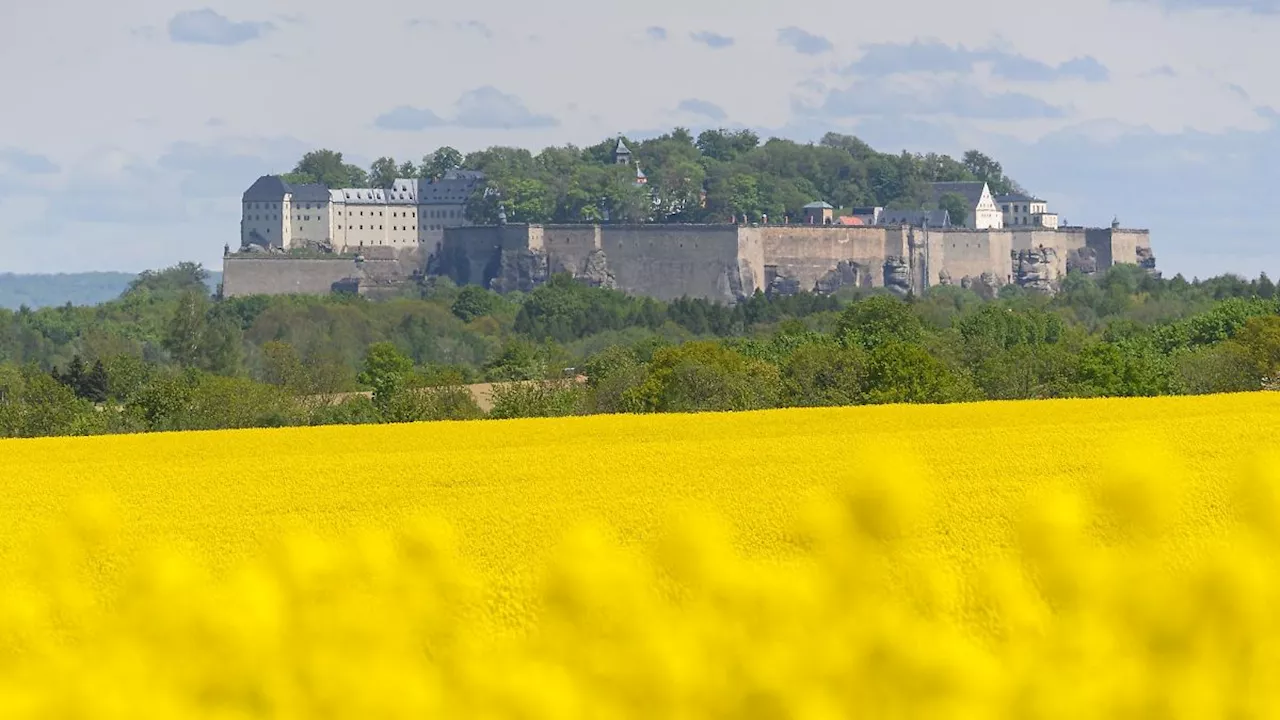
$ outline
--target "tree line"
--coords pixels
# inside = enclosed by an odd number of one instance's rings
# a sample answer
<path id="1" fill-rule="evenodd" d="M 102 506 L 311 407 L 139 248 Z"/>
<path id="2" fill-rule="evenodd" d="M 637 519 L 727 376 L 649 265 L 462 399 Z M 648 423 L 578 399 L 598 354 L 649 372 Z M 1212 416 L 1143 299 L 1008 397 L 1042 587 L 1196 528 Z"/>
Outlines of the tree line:
<path id="1" fill-rule="evenodd" d="M 520 148 L 496 146 L 464 155 L 453 147 L 442 147 L 414 162 L 381 156 L 366 170 L 345 161 L 341 152 L 325 149 L 307 153 L 284 178 L 294 183 L 322 183 L 330 187 L 390 187 L 397 177 L 437 179 L 458 168 L 483 172 L 487 180 L 468 201 L 467 217 L 478 224 L 496 223 L 500 202 L 510 222 L 545 223 L 614 222 L 725 222 L 732 218 L 779 221 L 801 217 L 803 205 L 823 199 L 838 207 L 883 206 L 895 209 L 934 209 L 929 182 L 985 180 L 998 195 L 1022 189 L 1005 174 L 1000 163 L 975 149 L 967 152 L 958 160 L 945 154 L 881 153 L 854 136 L 829 133 L 818 143 L 804 144 L 777 138 L 763 140 L 750 130 L 707 130 L 696 136 L 682 127 L 671 132 L 651 139 L 624 139 L 647 180 L 638 185 L 635 167 L 615 163 L 616 137 L 585 148 L 575 146 L 549 147 L 536 153 Z M 963 222 L 964 204 L 955 196 L 940 200 L 956 222 Z"/>
<path id="2" fill-rule="evenodd" d="M 959 287 L 933 287 L 921 298 L 846 290 L 840 295 L 754 296 L 732 306 L 688 298 L 666 302 L 590 287 L 560 275 L 529 293 L 504 295 L 434 277 L 394 299 L 374 302 L 358 296 L 237 298 L 219 301 L 210 296 L 203 267 L 184 264 L 138 276 L 118 299 L 95 306 L 0 310 L 0 436 L 28 436 L 623 412 L 635 413 L 888 403 L 932 403 L 995 399 L 1158 395 L 1258 390 L 1276 386 L 1280 375 L 1280 299 L 1266 274 L 1250 281 L 1231 275 L 1202 281 L 1153 278 L 1135 267 L 1117 266 L 1097 278 L 1071 274 L 1053 298 L 1006 286 L 993 298 Z M 513 383 L 494 390 L 494 407 L 484 413 L 463 385 L 478 382 Z"/>

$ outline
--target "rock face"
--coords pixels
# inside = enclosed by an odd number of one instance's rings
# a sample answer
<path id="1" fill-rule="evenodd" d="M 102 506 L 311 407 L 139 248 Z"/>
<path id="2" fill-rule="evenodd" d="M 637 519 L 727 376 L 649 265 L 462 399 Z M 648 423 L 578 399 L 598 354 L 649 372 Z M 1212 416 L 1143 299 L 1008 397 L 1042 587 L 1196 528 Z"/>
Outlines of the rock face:
<path id="1" fill-rule="evenodd" d="M 843 287 L 858 287 L 865 272 L 863 268 L 856 263 L 848 261 L 840 261 L 835 267 L 820 278 L 815 282 L 814 292 L 821 294 L 831 294 Z"/>
<path id="2" fill-rule="evenodd" d="M 801 292 L 800 282 L 794 278 L 779 275 L 774 277 L 767 290 L 768 294 L 783 296 L 788 296 L 795 295 Z"/>
<path id="3" fill-rule="evenodd" d="M 970 276 L 965 276 L 961 278 L 960 286 L 965 289 L 972 289 L 980 296 L 985 299 L 991 299 L 995 297 L 998 292 L 999 286 L 999 280 L 993 273 L 985 272 L 976 277 Z"/>
<path id="4" fill-rule="evenodd" d="M 904 296 L 910 292 L 910 268 L 906 258 L 894 256 L 888 258 L 884 264 L 884 286 L 897 295 Z"/>
<path id="5" fill-rule="evenodd" d="M 540 249 L 515 251 L 499 251 L 485 274 L 491 278 L 487 286 L 498 293 L 506 293 L 515 291 L 529 292 L 546 281 L 551 273 L 546 252 Z"/>
<path id="6" fill-rule="evenodd" d="M 1082 247 L 1068 252 L 1066 259 L 1066 267 L 1068 273 L 1075 272 L 1080 272 L 1089 275 L 1095 275 L 1098 269 L 1098 262 L 1096 250 L 1088 247 Z"/>
<path id="7" fill-rule="evenodd" d="M 1015 251 L 1011 252 L 1014 278 L 1017 285 L 1026 289 L 1051 295 L 1056 291 L 1058 280 L 1058 253 L 1052 248 L 1039 248 Z"/>
<path id="8" fill-rule="evenodd" d="M 612 289 L 617 289 L 616 278 L 608 267 L 607 258 L 603 250 L 597 249 L 591 251 L 587 258 L 583 271 L 577 275 L 578 279 L 591 286 Z"/>
<path id="9" fill-rule="evenodd" d="M 1157 278 L 1161 276 L 1160 272 L 1156 268 L 1156 259 L 1150 247 L 1139 247 L 1136 249 L 1137 259 L 1137 264 L 1149 273 Z"/>

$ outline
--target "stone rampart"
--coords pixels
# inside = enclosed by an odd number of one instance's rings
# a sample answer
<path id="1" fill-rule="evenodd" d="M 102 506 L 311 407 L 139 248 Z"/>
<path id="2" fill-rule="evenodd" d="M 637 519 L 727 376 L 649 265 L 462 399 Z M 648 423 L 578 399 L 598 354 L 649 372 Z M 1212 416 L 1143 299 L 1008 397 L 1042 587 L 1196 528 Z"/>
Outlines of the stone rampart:
<path id="1" fill-rule="evenodd" d="M 251 295 L 320 294 L 342 291 L 376 295 L 394 292 L 414 277 L 421 269 L 423 262 L 419 250 L 386 248 L 372 256 L 336 255 L 332 257 L 295 257 L 254 253 L 224 256 L 223 275 L 223 297 L 234 297 Z"/>
<path id="2" fill-rule="evenodd" d="M 883 265 L 890 257 L 907 257 L 906 231 L 898 227 L 768 225 L 740 227 L 739 231 L 743 236 L 758 240 L 766 269 L 765 284 L 782 284 L 804 291 L 831 291 L 840 286 L 851 284 L 860 287 L 880 287 L 884 285 Z"/>
<path id="3" fill-rule="evenodd" d="M 953 284 L 962 284 L 965 277 L 996 286 L 1011 283 L 1013 279 L 1011 252 L 1014 247 L 1013 233 L 1007 230 L 989 229 L 978 230 L 962 229 L 928 230 L 928 252 L 926 260 L 928 286 L 942 284 L 947 276 Z M 917 235 L 924 234 L 917 230 Z"/>
<path id="4" fill-rule="evenodd" d="M 512 225 L 447 228 L 440 244 L 425 262 L 416 250 L 368 253 L 359 263 L 350 256 L 306 258 L 254 253 L 227 256 L 223 291 L 227 296 L 298 293 L 321 294 L 354 286 L 361 292 L 380 292 L 411 281 L 418 271 L 447 276 L 460 284 L 477 284 L 502 292 L 532 290 L 554 273 L 566 272 L 586 283 L 666 300 L 687 296 L 729 303 L 758 291 L 832 293 L 843 287 L 887 287 L 902 294 L 941 284 L 980 284 L 988 289 L 1014 282 L 1039 290 L 1051 287 L 1069 271 L 1098 272 L 1116 263 L 1131 263 L 1155 271 L 1148 230 L 1089 228 L 979 230 L 942 228 L 776 225 Z"/>
<path id="5" fill-rule="evenodd" d="M 251 295 L 328 294 L 358 279 L 360 275 L 356 262 L 351 258 L 319 259 L 303 259 L 280 256 L 275 257 L 230 256 L 223 259 L 223 297 L 235 297 Z"/>
<path id="6" fill-rule="evenodd" d="M 754 252 L 759 245 L 749 238 L 740 240 L 739 227 L 732 225 L 654 225 L 603 226 L 601 236 L 601 249 L 616 280 L 616 287 L 626 292 L 668 300 L 685 296 L 729 302 L 763 288 L 764 278 L 763 257 Z"/>

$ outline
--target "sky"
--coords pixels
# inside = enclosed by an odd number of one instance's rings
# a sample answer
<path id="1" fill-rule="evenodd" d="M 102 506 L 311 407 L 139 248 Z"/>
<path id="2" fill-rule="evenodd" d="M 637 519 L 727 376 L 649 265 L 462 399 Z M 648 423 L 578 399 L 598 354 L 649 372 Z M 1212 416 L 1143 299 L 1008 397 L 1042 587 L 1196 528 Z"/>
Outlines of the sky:
<path id="1" fill-rule="evenodd" d="M 1047 0 L 1032 7 L 1023 0 L 861 2 L 654 0 L 639 4 L 584 0 L 475 0 L 465 3 L 218 0 L 187 6 L 168 0 L 10 2 L 0 27 L 0 223 L 0 272 L 140 271 L 191 259 L 220 270 L 223 243 L 237 243 L 240 194 L 261 174 L 288 171 L 306 150 L 328 147 L 365 166 L 381 154 L 415 160 L 444 144 L 467 151 L 500 144 L 536 148 L 567 143 L 590 145 L 612 135 L 653 136 L 674 128 L 748 127 L 764 136 L 816 142 L 828 130 L 857 135 L 879 150 L 950 153 L 979 148 L 1071 224 L 1149 227 L 1158 265 L 1168 276 L 1206 277 L 1228 272 L 1280 276 L 1280 245 L 1270 214 L 1280 160 L 1280 84 L 1268 77 L 1280 61 L 1280 0 Z"/>

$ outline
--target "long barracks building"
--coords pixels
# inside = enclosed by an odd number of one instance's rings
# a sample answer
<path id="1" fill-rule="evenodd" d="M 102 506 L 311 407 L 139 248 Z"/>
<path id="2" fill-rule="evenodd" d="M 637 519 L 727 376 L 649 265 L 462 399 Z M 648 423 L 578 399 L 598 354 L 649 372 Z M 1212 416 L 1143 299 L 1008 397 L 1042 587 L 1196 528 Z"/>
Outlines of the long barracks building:
<path id="1" fill-rule="evenodd" d="M 325 244 L 337 249 L 386 247 L 395 248 L 436 247 L 442 242 L 445 228 L 466 226 L 465 206 L 468 199 L 484 181 L 483 174 L 467 171 L 453 171 L 439 179 L 397 179 L 390 188 L 354 188 L 332 189 L 316 184 L 292 184 L 275 175 L 260 177 L 242 196 L 241 245 L 283 250 Z"/>

